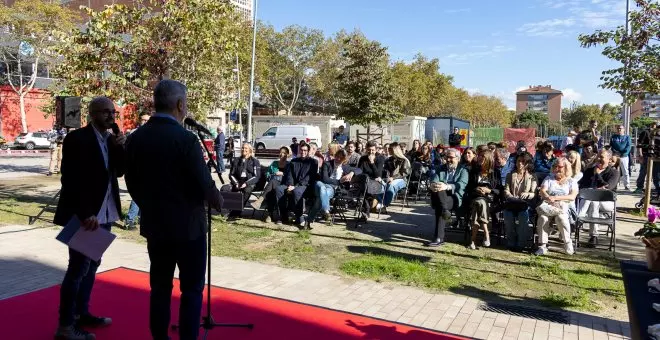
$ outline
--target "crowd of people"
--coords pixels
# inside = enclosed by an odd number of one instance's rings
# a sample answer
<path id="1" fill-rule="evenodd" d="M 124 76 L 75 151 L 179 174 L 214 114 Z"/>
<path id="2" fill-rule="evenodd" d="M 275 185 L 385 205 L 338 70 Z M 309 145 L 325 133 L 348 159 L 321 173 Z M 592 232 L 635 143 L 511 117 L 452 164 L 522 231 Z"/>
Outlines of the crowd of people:
<path id="1" fill-rule="evenodd" d="M 331 203 L 337 192 L 359 184 L 365 189 L 366 195 L 359 217 L 363 221 L 369 218 L 371 212 L 385 210 L 406 186 L 409 193 L 428 197 L 435 214 L 435 232 L 427 246 L 437 247 L 445 243 L 445 228 L 459 219 L 467 227 L 471 236 L 467 246 L 472 249 L 491 246 L 491 228 L 504 228 L 498 235 L 506 235 L 506 246 L 513 251 L 534 250 L 538 256 L 548 253 L 548 235 L 556 228 L 559 232 L 565 254 L 574 254 L 571 229 L 580 214 L 595 217 L 612 210 L 613 206 L 595 202 L 585 202 L 578 208 L 576 200 L 579 190 L 585 188 L 604 189 L 616 191 L 619 183 L 629 190 L 628 159 L 631 147 L 628 136 L 617 134 L 604 146 L 593 121 L 588 129 L 577 134 L 559 151 L 548 141 L 538 142 L 534 156 L 528 152 L 524 141 L 519 141 L 513 154 L 504 145 L 493 142 L 473 148 L 450 147 L 414 140 L 409 148 L 405 143 L 394 142 L 382 145 L 372 142 L 363 144 L 352 141 L 344 143 L 332 142 L 323 153 L 315 143 L 298 142 L 294 137 L 290 146 L 282 146 L 279 151 L 279 158 L 267 167 L 264 174 L 251 145 L 246 143 L 242 146 L 241 155 L 231 162 L 229 176 L 231 184 L 224 189 L 244 193 L 245 206 L 249 203 L 251 194 L 263 176 L 266 184 L 256 204 L 267 211 L 265 221 L 281 224 L 293 223 L 302 229 L 310 229 L 313 223 L 330 219 L 333 212 Z M 598 225 L 591 225 L 588 246 L 598 245 Z M 534 229 L 529 224 L 535 225 L 537 243 L 533 244 Z M 231 213 L 231 218 L 240 218 L 240 211 Z"/>

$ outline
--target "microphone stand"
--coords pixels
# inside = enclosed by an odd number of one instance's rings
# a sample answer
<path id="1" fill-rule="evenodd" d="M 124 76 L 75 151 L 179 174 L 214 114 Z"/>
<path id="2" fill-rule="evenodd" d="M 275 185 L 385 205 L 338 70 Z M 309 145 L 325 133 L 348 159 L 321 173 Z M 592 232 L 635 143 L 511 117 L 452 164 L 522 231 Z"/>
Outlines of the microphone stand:
<path id="1" fill-rule="evenodd" d="M 255 324 L 249 323 L 244 324 L 230 323 L 216 323 L 211 313 L 211 274 L 212 270 L 211 266 L 212 228 L 212 221 L 211 206 L 207 204 L 207 217 L 208 227 L 207 250 L 207 261 L 206 306 L 206 316 L 202 317 L 202 322 L 199 326 L 205 330 L 203 339 L 207 339 L 208 332 L 216 327 L 221 327 L 244 328 L 253 329 Z M 209 165 L 210 163 L 215 170 L 217 166 L 208 147 L 204 142 L 203 136 L 201 131 L 197 129 L 197 134 L 206 152 L 209 159 Z M 180 327 L 175 324 L 172 325 L 172 330 L 176 330 Z M 224 184 L 221 174 L 217 173 L 219 180 Z"/>

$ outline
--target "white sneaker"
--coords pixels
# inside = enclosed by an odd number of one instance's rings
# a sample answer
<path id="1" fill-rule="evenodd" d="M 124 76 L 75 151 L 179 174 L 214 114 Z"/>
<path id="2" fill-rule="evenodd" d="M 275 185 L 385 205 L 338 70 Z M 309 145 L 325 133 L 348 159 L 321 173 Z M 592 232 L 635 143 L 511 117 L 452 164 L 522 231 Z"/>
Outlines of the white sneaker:
<path id="1" fill-rule="evenodd" d="M 379 202 L 376 206 L 376 210 L 381 210 L 383 207 L 384 206 L 380 203 Z"/>
<path id="2" fill-rule="evenodd" d="M 490 245 L 491 245 L 489 240 L 484 240 L 483 243 L 483 247 L 490 247 Z"/>
<path id="3" fill-rule="evenodd" d="M 569 242 L 564 244 L 564 250 L 565 254 L 569 255 L 573 255 L 574 253 L 573 245 L 572 242 Z"/>
<path id="4" fill-rule="evenodd" d="M 474 250 L 476 249 L 476 246 L 474 242 L 471 242 L 470 246 L 469 244 L 469 249 Z"/>
<path id="5" fill-rule="evenodd" d="M 534 254 L 538 256 L 546 255 L 548 252 L 548 250 L 546 246 L 541 246 L 536 250 Z"/>
<path id="6" fill-rule="evenodd" d="M 658 291 L 660 291 L 660 279 L 656 278 L 649 280 L 647 284 L 648 287 L 653 288 Z"/>

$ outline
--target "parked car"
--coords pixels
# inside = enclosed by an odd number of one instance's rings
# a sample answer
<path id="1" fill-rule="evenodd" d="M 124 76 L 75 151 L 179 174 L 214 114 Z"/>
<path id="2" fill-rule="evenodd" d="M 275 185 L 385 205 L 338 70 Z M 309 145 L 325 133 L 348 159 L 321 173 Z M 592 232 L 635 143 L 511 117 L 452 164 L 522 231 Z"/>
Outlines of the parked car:
<path id="1" fill-rule="evenodd" d="M 20 148 L 24 148 L 28 150 L 38 149 L 49 148 L 51 143 L 48 140 L 49 132 L 41 132 L 36 132 L 22 133 L 17 136 L 14 142 L 14 146 Z"/>
<path id="2" fill-rule="evenodd" d="M 315 142 L 319 148 L 322 147 L 321 136 L 321 132 L 319 126 L 305 125 L 284 125 L 271 127 L 260 137 L 256 138 L 255 145 L 257 149 L 277 149 L 283 146 L 289 146 L 291 143 L 294 136 L 299 141 L 304 141 L 308 143 Z"/>

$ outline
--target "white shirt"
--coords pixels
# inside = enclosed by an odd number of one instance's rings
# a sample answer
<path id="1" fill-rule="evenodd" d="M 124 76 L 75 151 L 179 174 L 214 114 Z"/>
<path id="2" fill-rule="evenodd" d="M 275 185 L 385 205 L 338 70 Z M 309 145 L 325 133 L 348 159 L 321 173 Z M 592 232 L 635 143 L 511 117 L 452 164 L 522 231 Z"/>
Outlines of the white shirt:
<path id="1" fill-rule="evenodd" d="M 342 176 L 344 171 L 343 170 L 343 166 L 336 166 L 334 171 L 331 176 L 333 179 L 340 180 Z"/>
<path id="2" fill-rule="evenodd" d="M 106 191 L 105 197 L 99 212 L 98 211 L 97 217 L 99 224 L 106 224 L 114 222 L 120 219 L 118 210 L 115 202 L 113 198 L 111 173 L 108 172 L 109 175 L 108 180 L 108 187 Z M 109 165 L 108 138 L 110 134 L 106 131 L 101 134 L 93 125 L 93 129 L 96 135 L 103 157 L 106 169 L 108 169 Z"/>

